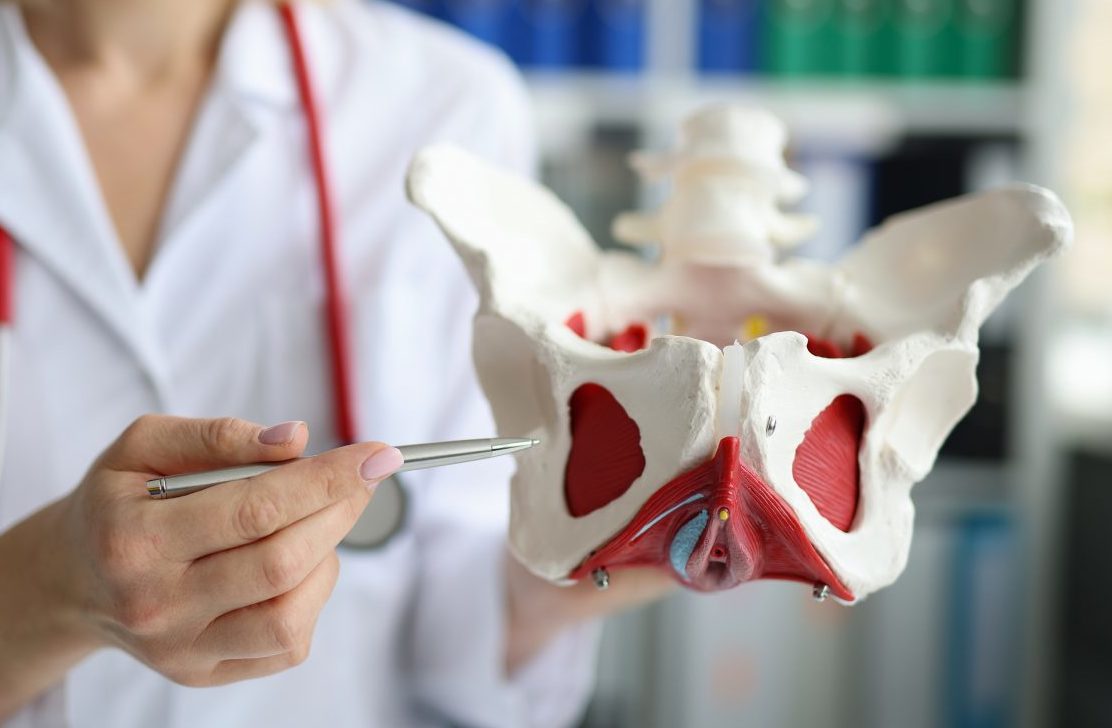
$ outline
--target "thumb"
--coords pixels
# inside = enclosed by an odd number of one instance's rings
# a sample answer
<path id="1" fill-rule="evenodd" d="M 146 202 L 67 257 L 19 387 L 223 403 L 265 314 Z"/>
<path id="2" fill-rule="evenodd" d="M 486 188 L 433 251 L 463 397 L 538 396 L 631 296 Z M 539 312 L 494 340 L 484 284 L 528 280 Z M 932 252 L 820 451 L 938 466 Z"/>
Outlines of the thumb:
<path id="1" fill-rule="evenodd" d="M 253 463 L 288 460 L 300 456 L 308 443 L 308 428 L 304 422 L 294 421 L 281 423 L 267 428 L 238 418 L 198 419 L 158 415 L 144 415 L 131 424 L 124 432 L 101 456 L 100 466 L 122 472 L 138 472 L 156 475 L 171 475 L 207 469 Z"/>

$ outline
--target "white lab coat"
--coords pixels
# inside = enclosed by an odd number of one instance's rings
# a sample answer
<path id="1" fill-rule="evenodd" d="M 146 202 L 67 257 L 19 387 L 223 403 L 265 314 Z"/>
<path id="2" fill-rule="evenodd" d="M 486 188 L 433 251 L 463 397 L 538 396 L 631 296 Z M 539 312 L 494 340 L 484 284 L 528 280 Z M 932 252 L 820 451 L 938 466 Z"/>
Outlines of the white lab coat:
<path id="1" fill-rule="evenodd" d="M 15 319 L 10 348 L 12 375 L 3 396 L 9 419 L 0 482 L 0 530 L 75 487 L 96 455 L 139 414 L 158 411 L 189 416 L 235 415 L 263 423 L 302 418 L 310 423 L 313 450 L 334 445 L 323 327 L 318 223 L 303 120 L 286 45 L 274 8 L 249 1 L 236 10 L 165 211 L 156 254 L 144 280 L 137 282 L 121 251 L 64 94 L 28 39 L 16 8 L 0 2 L 0 222 L 17 241 Z M 595 636 L 590 626 L 565 634 L 511 681 L 503 679 L 503 554 L 509 462 L 489 462 L 410 474 L 411 513 L 405 530 L 381 551 L 343 553 L 340 580 L 318 623 L 311 656 L 302 666 L 270 677 L 217 688 L 191 689 L 175 685 L 118 650 L 102 650 L 73 670 L 62 684 L 10 721 L 18 726 L 267 726 L 562 725 L 574 719 L 589 691 Z M 494 431 L 470 364 L 470 317 L 475 301 L 461 266 L 433 225 L 404 201 L 403 176 L 412 153 L 432 140 L 457 142 L 496 162 L 525 171 L 531 164 L 532 149 L 524 93 L 506 61 L 452 31 L 385 4 L 341 0 L 298 7 L 325 118 L 326 140 L 341 227 L 342 266 L 351 295 L 360 436 L 395 443 L 482 436 Z"/>

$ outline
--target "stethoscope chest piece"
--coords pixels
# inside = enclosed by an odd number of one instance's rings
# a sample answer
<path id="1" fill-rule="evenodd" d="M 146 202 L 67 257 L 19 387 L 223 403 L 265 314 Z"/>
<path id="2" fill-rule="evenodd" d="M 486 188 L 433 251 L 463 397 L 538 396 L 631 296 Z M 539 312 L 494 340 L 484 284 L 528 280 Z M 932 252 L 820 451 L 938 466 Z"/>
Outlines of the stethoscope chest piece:
<path id="1" fill-rule="evenodd" d="M 381 482 L 377 487 L 373 498 L 353 527 L 341 543 L 343 547 L 356 550 L 368 550 L 382 548 L 401 530 L 405 521 L 408 503 L 408 497 L 398 477 L 394 475 Z"/>

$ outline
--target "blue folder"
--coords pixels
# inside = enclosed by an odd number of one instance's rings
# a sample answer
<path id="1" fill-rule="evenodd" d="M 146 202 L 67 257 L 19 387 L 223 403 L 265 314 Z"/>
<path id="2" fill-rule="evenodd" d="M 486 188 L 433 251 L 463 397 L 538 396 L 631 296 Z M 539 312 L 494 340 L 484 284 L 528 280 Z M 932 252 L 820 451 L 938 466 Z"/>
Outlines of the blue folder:
<path id="1" fill-rule="evenodd" d="M 511 54 L 521 65 L 549 69 L 565 69 L 579 64 L 582 59 L 582 47 L 581 36 L 586 0 L 519 0 L 515 16 L 514 30 L 511 42 Z"/>
<path id="2" fill-rule="evenodd" d="M 588 44 L 586 56 L 591 64 L 603 70 L 625 72 L 641 70 L 644 66 L 644 51 L 646 31 L 647 2 L 643 0 L 589 0 L 585 17 L 586 31 L 584 35 Z"/>
<path id="3" fill-rule="evenodd" d="M 440 0 L 440 17 L 481 40 L 510 51 L 511 29 L 514 0 Z"/>
<path id="4" fill-rule="evenodd" d="M 429 16 L 435 17 L 439 16 L 441 0 L 391 0 L 396 4 L 406 7 Z"/>
<path id="5" fill-rule="evenodd" d="M 698 7 L 697 38 L 697 66 L 700 71 L 710 73 L 739 73 L 756 71 L 760 58 L 758 45 L 761 34 L 761 0 L 701 0 Z"/>

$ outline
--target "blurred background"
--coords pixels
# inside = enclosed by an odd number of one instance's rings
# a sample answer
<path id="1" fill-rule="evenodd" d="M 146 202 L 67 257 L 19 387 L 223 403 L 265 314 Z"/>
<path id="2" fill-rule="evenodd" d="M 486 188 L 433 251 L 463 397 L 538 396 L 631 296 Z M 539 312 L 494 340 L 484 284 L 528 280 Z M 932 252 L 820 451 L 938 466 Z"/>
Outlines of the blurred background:
<path id="1" fill-rule="evenodd" d="M 783 117 L 792 132 L 791 163 L 813 182 L 803 208 L 820 216 L 823 229 L 800 252 L 824 258 L 837 257 L 865 229 L 903 209 L 1020 179 L 1057 190 L 1074 215 L 1078 240 L 1066 258 L 1030 279 L 983 330 L 979 403 L 948 440 L 934 473 L 914 490 L 918 523 L 907 570 L 897 584 L 850 608 L 812 601 L 808 586 L 763 581 L 715 596 L 685 594 L 607 623 L 597 692 L 584 727 L 821 726 L 895 727 L 1112 726 L 1112 445 L 1112 0 L 407 0 L 404 4 L 443 19 L 504 50 L 524 71 L 534 98 L 544 181 L 573 208 L 602 245 L 612 245 L 609 222 L 618 211 L 658 203 L 667 190 L 642 187 L 625 163 L 632 148 L 670 148 L 680 119 L 702 104 L 729 100 L 763 105 Z"/>

